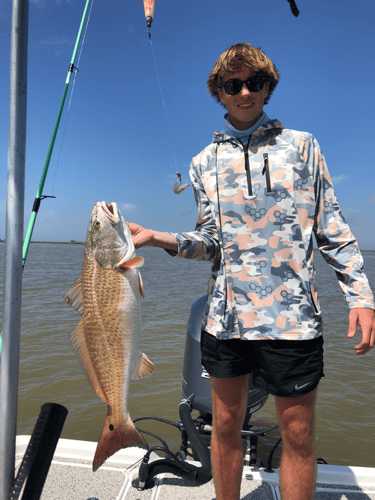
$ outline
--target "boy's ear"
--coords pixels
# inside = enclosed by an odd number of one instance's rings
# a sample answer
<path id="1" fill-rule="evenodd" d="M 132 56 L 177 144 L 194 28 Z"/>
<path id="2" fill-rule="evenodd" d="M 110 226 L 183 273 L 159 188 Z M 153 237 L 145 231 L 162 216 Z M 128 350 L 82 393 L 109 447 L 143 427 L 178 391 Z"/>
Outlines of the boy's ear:
<path id="1" fill-rule="evenodd" d="M 221 103 L 225 106 L 226 104 L 224 96 L 223 90 L 222 88 L 218 88 L 217 90 L 219 98 L 220 98 Z"/>
<path id="2" fill-rule="evenodd" d="M 271 82 L 267 81 L 265 87 L 265 92 L 264 99 L 266 99 L 269 93 L 269 89 L 270 83 Z"/>

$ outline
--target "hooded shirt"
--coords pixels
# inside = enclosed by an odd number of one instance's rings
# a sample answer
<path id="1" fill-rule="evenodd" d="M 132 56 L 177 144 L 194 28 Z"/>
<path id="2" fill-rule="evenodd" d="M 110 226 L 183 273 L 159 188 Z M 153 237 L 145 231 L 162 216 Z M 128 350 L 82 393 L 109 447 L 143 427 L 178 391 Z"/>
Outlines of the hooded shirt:
<path id="1" fill-rule="evenodd" d="M 363 271 L 363 260 L 357 243 L 340 210 L 323 154 L 316 139 L 310 133 L 284 129 L 280 121 L 265 119 L 250 135 L 247 143 L 225 133 L 215 133 L 212 143 L 192 160 L 190 174 L 194 194 L 198 209 L 198 221 L 194 232 L 172 233 L 178 243 L 178 257 L 213 261 L 208 287 L 208 296 L 202 328 L 220 339 L 238 338 L 251 340 L 264 339 L 289 339 L 293 340 L 312 339 L 322 334 L 322 323 L 313 258 L 313 233 L 324 258 L 336 272 L 339 283 L 350 307 L 375 308 L 374 299 L 367 279 Z"/>

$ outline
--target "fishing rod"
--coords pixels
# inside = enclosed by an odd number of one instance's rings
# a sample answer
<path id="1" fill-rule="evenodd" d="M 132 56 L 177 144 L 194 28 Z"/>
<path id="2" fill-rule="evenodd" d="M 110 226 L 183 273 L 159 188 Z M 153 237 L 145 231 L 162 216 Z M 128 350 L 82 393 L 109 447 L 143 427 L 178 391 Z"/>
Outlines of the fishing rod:
<path id="1" fill-rule="evenodd" d="M 145 16 L 146 18 L 148 33 L 150 41 L 151 41 L 151 33 L 150 29 L 153 21 L 155 4 L 155 0 L 143 0 Z"/>
<path id="2" fill-rule="evenodd" d="M 46 196 L 42 194 L 55 142 L 67 94 L 72 73 L 77 73 L 78 69 L 74 65 L 81 37 L 87 13 L 90 0 L 86 0 L 86 3 L 80 25 L 67 76 L 62 97 L 50 143 L 40 182 L 34 202 L 28 227 L 23 246 L 22 261 L 22 269 L 24 268 L 29 247 L 38 211 L 42 200 L 51 196 Z"/>

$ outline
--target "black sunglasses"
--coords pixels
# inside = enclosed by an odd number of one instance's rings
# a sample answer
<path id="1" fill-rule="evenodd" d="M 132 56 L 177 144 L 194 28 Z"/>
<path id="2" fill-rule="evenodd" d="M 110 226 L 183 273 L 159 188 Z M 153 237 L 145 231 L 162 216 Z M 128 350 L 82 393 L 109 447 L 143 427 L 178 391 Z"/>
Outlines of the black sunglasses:
<path id="1" fill-rule="evenodd" d="M 221 82 L 219 87 L 222 88 L 224 87 L 226 94 L 231 95 L 237 95 L 242 89 L 244 83 L 250 92 L 258 92 L 264 88 L 265 79 L 261 76 L 257 74 L 244 81 L 237 78 L 234 79 L 230 79 L 225 82 Z"/>

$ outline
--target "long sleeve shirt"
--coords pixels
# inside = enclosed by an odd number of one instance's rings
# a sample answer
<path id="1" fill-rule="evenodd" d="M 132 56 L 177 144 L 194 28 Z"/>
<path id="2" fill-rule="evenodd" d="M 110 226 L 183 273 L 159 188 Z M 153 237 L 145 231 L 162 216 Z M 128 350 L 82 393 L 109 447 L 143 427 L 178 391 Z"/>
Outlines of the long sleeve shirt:
<path id="1" fill-rule="evenodd" d="M 198 208 L 198 221 L 194 232 L 172 233 L 178 241 L 178 257 L 213 261 L 208 288 L 208 298 L 202 328 L 221 339 L 239 338 L 246 339 L 310 339 L 322 334 L 322 323 L 313 258 L 313 233 L 324 258 L 336 272 L 339 283 L 350 308 L 356 307 L 375 308 L 373 295 L 363 269 L 363 260 L 357 243 L 340 210 L 323 154 L 316 139 L 309 133 L 285 129 L 278 120 L 267 120 L 250 135 L 247 144 L 224 133 L 215 133 L 212 143 L 192 160 L 190 174 L 195 198 Z"/>

